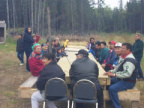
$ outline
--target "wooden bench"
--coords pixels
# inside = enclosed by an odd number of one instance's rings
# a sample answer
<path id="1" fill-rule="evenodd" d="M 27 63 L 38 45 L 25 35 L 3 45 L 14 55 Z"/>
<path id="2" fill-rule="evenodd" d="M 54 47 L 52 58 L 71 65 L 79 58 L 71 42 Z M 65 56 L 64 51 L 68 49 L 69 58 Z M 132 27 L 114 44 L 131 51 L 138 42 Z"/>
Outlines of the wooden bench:
<path id="1" fill-rule="evenodd" d="M 131 108 L 138 108 L 139 107 L 140 95 L 140 91 L 136 88 L 132 89 L 129 89 L 125 91 L 118 92 L 119 100 L 123 100 L 121 101 L 126 100 L 132 101 L 131 102 Z M 104 95 L 103 93 L 104 97 L 104 101 L 109 100 L 110 100 L 110 98 L 108 92 L 109 91 L 104 90 Z"/>
<path id="2" fill-rule="evenodd" d="M 18 97 L 21 98 L 30 98 L 32 94 L 36 91 L 38 90 L 35 88 L 33 88 L 38 78 L 39 77 L 32 76 L 26 80 L 18 89 Z"/>

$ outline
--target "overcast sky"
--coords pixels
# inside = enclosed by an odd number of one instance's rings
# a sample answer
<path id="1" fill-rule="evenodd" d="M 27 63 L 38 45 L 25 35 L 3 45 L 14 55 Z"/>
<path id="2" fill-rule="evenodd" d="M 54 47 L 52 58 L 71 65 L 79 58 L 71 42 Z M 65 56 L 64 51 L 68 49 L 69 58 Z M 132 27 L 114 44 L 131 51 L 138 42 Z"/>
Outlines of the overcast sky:
<path id="1" fill-rule="evenodd" d="M 114 7 L 119 7 L 119 1 L 121 0 L 104 0 L 106 5 L 110 6 L 113 10 Z M 123 4 L 124 8 L 127 2 L 128 1 L 130 0 L 123 0 Z M 97 2 L 99 0 L 94 0 Z"/>

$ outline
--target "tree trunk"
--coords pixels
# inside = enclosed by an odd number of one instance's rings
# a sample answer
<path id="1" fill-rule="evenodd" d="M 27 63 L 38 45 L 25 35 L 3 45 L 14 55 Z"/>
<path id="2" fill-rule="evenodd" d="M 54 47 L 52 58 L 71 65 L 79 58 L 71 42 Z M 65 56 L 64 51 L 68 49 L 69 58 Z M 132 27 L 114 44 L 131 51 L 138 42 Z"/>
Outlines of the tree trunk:
<path id="1" fill-rule="evenodd" d="M 44 36 L 44 26 L 45 26 L 44 22 L 45 18 L 44 19 L 45 9 L 45 1 L 47 0 L 44 0 L 43 4 L 42 15 L 42 36 Z"/>
<path id="2" fill-rule="evenodd" d="M 73 34 L 73 0 L 71 0 L 71 17 L 72 29 L 72 36 Z"/>
<path id="3" fill-rule="evenodd" d="M 32 33 L 33 35 L 33 0 L 31 0 L 31 23 Z"/>
<path id="4" fill-rule="evenodd" d="M 41 0 L 39 0 L 39 4 L 38 15 L 38 25 L 37 32 L 39 35 L 40 29 L 39 30 L 40 27 L 40 19 L 41 13 L 40 15 L 41 11 L 40 12 L 41 8 Z"/>
<path id="5" fill-rule="evenodd" d="M 83 31 L 84 27 L 83 23 L 85 23 L 83 21 L 84 17 L 83 19 L 84 15 L 83 6 L 83 0 L 81 0 L 81 32 L 83 37 Z"/>
<path id="6" fill-rule="evenodd" d="M 7 18 L 8 30 L 8 35 L 10 35 L 10 27 L 9 14 L 9 7 L 8 0 L 6 0 L 7 8 Z"/>
<path id="7" fill-rule="evenodd" d="M 49 45 L 49 52 L 52 53 L 52 47 L 51 44 L 52 46 L 51 37 L 51 27 L 50 20 L 51 22 L 50 17 L 50 11 L 49 7 L 47 7 L 47 11 L 48 19 L 48 33 Z"/>
<path id="8" fill-rule="evenodd" d="M 15 0 L 12 0 L 13 10 L 13 21 L 14 31 L 14 35 L 15 33 L 15 15 L 16 17 L 15 12 Z"/>

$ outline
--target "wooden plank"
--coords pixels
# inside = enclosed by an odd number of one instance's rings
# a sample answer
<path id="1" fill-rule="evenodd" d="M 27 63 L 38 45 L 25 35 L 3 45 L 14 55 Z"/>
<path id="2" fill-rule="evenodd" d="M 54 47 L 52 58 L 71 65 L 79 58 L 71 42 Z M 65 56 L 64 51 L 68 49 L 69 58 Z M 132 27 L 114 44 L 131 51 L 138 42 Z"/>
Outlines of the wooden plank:
<path id="1" fill-rule="evenodd" d="M 28 89 L 32 88 L 35 84 L 38 78 L 39 77 L 32 76 L 29 78 L 19 87 L 20 89 L 25 88 L 23 89 Z"/>
<path id="2" fill-rule="evenodd" d="M 121 100 L 125 100 L 136 101 L 140 101 L 140 91 L 135 91 L 131 92 L 125 91 L 120 91 L 122 92 L 118 92 L 119 99 Z M 104 90 L 103 94 L 104 92 L 104 100 L 110 100 L 109 96 L 108 91 Z"/>
<path id="3" fill-rule="evenodd" d="M 34 88 L 35 89 L 18 89 L 18 97 L 21 98 L 31 98 L 31 96 L 34 92 L 38 91 L 38 90 Z"/>

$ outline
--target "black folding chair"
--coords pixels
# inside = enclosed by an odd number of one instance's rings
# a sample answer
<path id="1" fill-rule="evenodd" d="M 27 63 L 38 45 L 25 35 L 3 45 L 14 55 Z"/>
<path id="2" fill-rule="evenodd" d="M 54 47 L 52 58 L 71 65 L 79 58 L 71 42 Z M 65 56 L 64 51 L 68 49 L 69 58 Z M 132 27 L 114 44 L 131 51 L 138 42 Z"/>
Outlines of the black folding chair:
<path id="1" fill-rule="evenodd" d="M 97 98 L 97 92 L 95 84 L 91 81 L 86 79 L 84 79 L 77 81 L 77 82 L 74 87 L 73 90 L 73 95 L 72 108 L 73 108 L 75 103 L 94 103 L 96 106 L 96 108 L 98 107 Z"/>
<path id="2" fill-rule="evenodd" d="M 67 108 L 69 108 L 70 101 L 68 92 L 68 88 L 66 83 L 63 79 L 59 78 L 53 78 L 49 80 L 48 80 L 45 86 L 45 100 L 43 104 L 43 108 L 45 108 L 46 100 L 48 100 L 53 101 L 50 99 L 53 99 L 55 101 L 67 101 Z"/>

